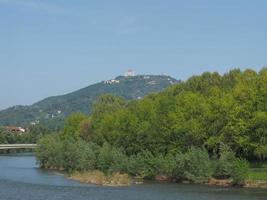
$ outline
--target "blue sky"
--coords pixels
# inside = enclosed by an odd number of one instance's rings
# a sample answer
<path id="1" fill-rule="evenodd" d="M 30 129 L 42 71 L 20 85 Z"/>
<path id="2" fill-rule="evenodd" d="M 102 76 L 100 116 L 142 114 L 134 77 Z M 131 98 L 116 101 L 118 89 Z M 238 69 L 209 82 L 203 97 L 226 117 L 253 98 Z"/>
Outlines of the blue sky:
<path id="1" fill-rule="evenodd" d="M 205 71 L 216 71 L 223 73 L 232 68 L 238 67 L 242 69 L 249 68 L 258 70 L 267 63 L 267 0 L 261 0 L 144 0 L 14 0 L 0 0 L 0 88 L 1 94 L 0 109 L 19 104 L 30 104 L 49 96 L 67 93 L 93 83 L 111 78 L 121 74 L 129 68 L 133 69 L 139 74 L 167 74 L 179 79 L 185 79 L 195 74 L 200 74 Z"/>

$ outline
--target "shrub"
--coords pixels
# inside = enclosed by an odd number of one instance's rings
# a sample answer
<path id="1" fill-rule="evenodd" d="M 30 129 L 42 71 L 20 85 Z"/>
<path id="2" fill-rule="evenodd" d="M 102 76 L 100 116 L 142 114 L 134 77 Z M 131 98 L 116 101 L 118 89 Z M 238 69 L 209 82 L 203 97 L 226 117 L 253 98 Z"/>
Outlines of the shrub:
<path id="1" fill-rule="evenodd" d="M 234 164 L 236 160 L 236 158 L 234 152 L 226 145 L 221 145 L 220 148 L 219 156 L 220 156 L 218 160 L 215 161 L 215 171 L 214 176 L 217 178 L 222 178 L 222 179 L 226 178 L 230 178 L 230 177 L 232 173 Z"/>
<path id="2" fill-rule="evenodd" d="M 156 165 L 155 156 L 149 151 L 144 151 L 140 153 L 139 153 L 136 155 L 134 155 L 129 158 L 128 171 L 129 174 L 134 176 L 138 176 L 141 178 L 145 178 L 150 179 L 156 176 Z"/>
<path id="3" fill-rule="evenodd" d="M 104 143 L 104 144 L 99 150 L 99 152 L 97 160 L 97 168 L 106 173 L 109 172 L 109 173 L 118 172 L 125 172 L 127 171 L 127 167 L 128 159 L 126 155 L 120 150 L 115 148 L 115 147 L 110 146 L 108 143 Z"/>
<path id="4" fill-rule="evenodd" d="M 126 173 L 128 168 L 128 158 L 121 150 L 116 148 L 112 148 L 111 155 L 112 153 L 112 161 L 109 168 L 109 172 L 112 173 L 117 172 L 121 172 Z"/>
<path id="5" fill-rule="evenodd" d="M 172 175 L 176 180 L 181 181 L 183 178 L 184 180 L 185 164 L 185 154 L 183 154 L 179 152 L 177 153 L 176 154 L 174 158 L 175 165 L 173 171 L 172 170 Z"/>
<path id="6" fill-rule="evenodd" d="M 212 173 L 212 166 L 211 161 L 208 154 L 206 150 L 198 148 L 192 148 L 185 154 L 184 161 L 184 167 L 183 172 L 184 170 L 183 178 L 192 182 L 197 183 L 205 182 L 211 177 Z"/>
<path id="7" fill-rule="evenodd" d="M 234 161 L 232 176 L 231 176 L 233 180 L 233 185 L 243 186 L 244 185 L 247 178 L 248 178 L 249 170 L 249 166 L 248 162 L 244 159 L 236 159 L 235 163 Z"/>
<path id="8" fill-rule="evenodd" d="M 59 169 L 62 167 L 63 161 L 62 150 L 63 146 L 58 135 L 47 135 L 40 139 L 37 144 L 36 155 L 37 161 L 41 167 L 48 168 L 55 168 Z"/>
<path id="9" fill-rule="evenodd" d="M 62 151 L 64 161 L 63 164 L 63 168 L 69 172 L 71 172 L 77 170 L 81 171 L 94 169 L 96 165 L 96 159 L 95 154 L 89 145 L 83 141 L 71 139 L 69 138 L 68 140 L 64 140 L 63 143 L 63 153 Z"/>
<path id="10" fill-rule="evenodd" d="M 96 161 L 96 156 L 94 150 L 93 145 L 85 143 L 84 141 L 79 141 L 77 144 L 77 146 L 79 157 L 77 165 L 77 170 L 92 170 L 96 168 L 97 160 Z"/>
<path id="11" fill-rule="evenodd" d="M 97 168 L 102 171 L 105 172 L 109 171 L 110 165 L 112 162 L 112 156 L 111 152 L 112 148 L 108 143 L 104 143 L 102 147 L 99 149 L 99 153 L 97 159 Z"/>
<path id="12" fill-rule="evenodd" d="M 155 157 L 155 166 L 156 174 L 159 175 L 163 175 L 172 176 L 173 174 L 173 172 L 176 167 L 176 163 L 175 156 L 171 154 L 163 155 L 161 154 Z"/>

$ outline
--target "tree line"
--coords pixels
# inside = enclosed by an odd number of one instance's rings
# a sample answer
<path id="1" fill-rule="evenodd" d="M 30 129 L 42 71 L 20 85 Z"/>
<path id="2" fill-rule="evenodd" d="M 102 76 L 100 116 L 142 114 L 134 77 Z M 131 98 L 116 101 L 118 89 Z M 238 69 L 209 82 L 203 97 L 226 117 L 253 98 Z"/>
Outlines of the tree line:
<path id="1" fill-rule="evenodd" d="M 30 126 L 28 130 L 24 133 L 15 133 L 11 131 L 4 127 L 0 127 L 0 144 L 18 144 L 37 143 L 38 140 L 45 135 L 49 134 L 52 132 L 47 128 L 46 127 L 39 125 L 35 125 L 37 126 Z"/>

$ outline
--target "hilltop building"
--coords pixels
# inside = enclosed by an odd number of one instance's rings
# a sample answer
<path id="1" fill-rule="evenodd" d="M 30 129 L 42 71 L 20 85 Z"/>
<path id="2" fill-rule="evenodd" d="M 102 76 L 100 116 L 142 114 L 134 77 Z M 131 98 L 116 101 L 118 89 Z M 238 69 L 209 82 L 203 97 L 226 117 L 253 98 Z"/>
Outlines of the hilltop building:
<path id="1" fill-rule="evenodd" d="M 126 77 L 131 77 L 135 76 L 135 72 L 133 70 L 130 69 L 128 70 L 124 73 L 125 78 Z"/>

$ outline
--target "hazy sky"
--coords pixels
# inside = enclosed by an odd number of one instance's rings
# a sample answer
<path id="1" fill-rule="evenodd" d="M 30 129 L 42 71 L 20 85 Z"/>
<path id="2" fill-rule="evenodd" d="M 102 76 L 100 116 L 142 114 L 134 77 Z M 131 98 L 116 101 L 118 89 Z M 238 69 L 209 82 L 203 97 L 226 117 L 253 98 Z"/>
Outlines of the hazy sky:
<path id="1" fill-rule="evenodd" d="M 167 74 L 179 79 L 185 79 L 194 74 L 199 74 L 205 71 L 218 71 L 222 73 L 234 67 L 259 69 L 267 63 L 267 0 L 261 0 L 123 0 L 0 0 L 0 103 L 0 109 L 17 104 L 30 104 L 49 96 L 63 94 L 102 80 L 109 79 L 121 74 L 130 67 L 140 74 Z"/>

